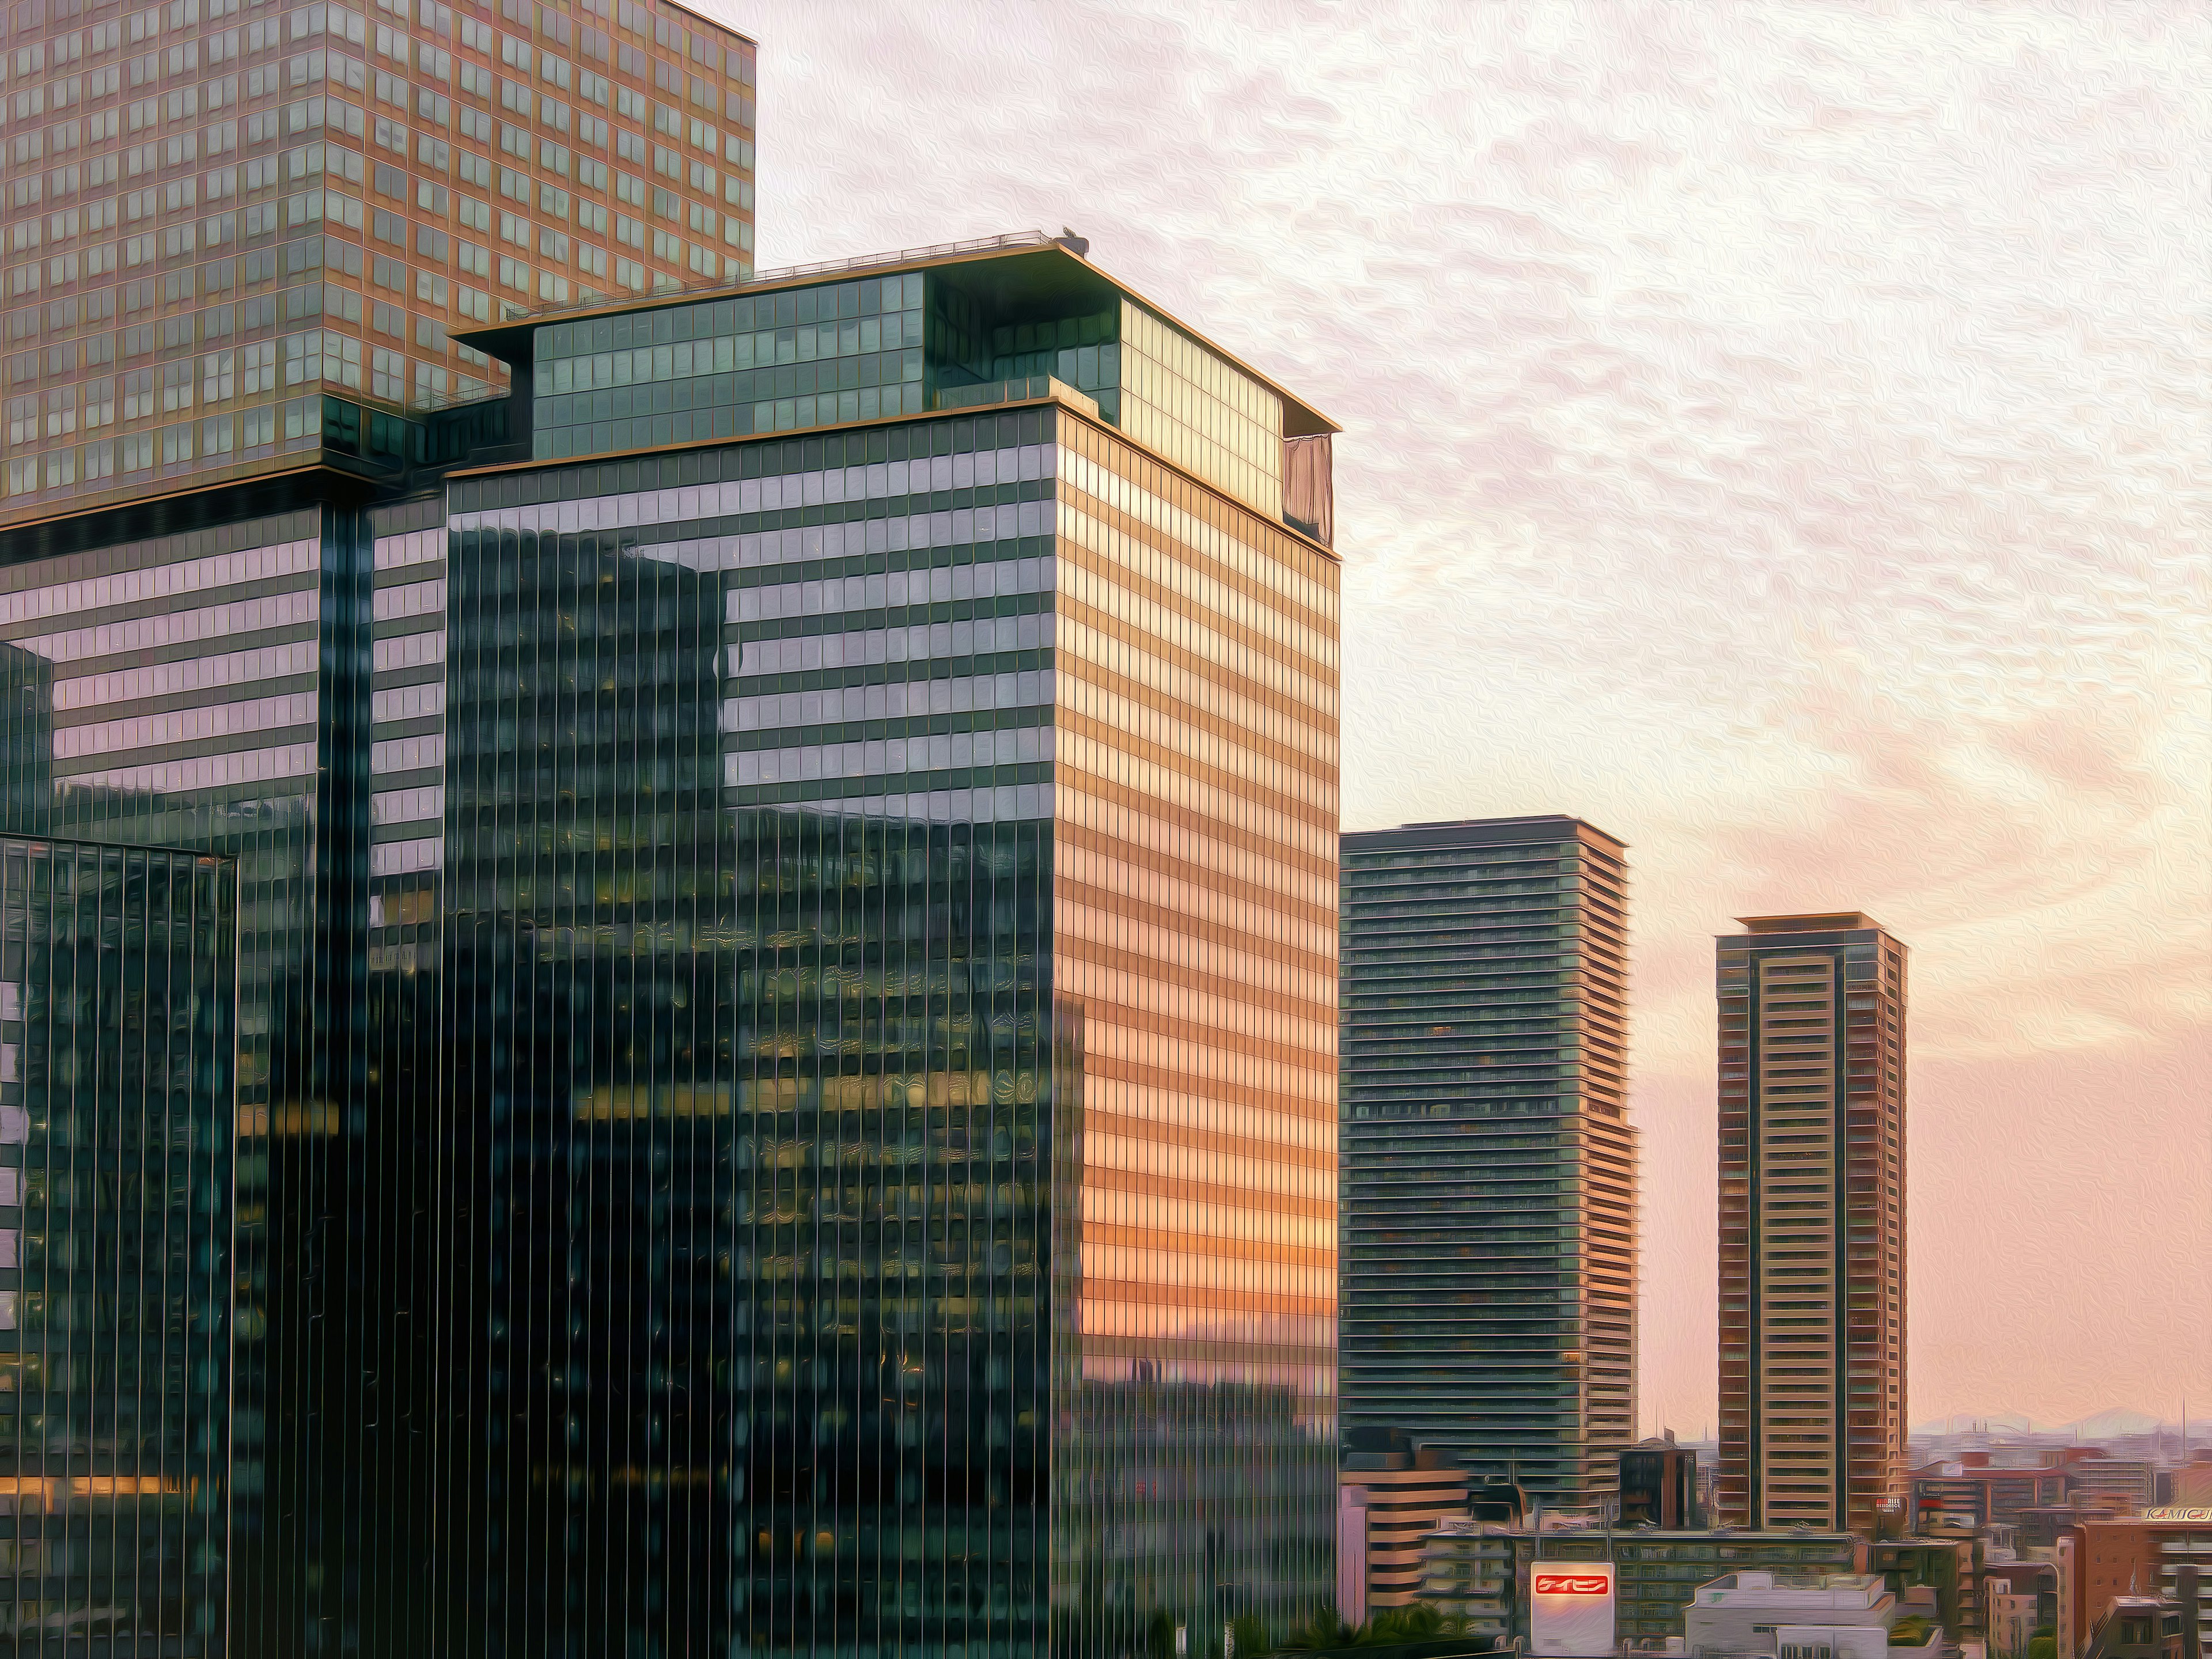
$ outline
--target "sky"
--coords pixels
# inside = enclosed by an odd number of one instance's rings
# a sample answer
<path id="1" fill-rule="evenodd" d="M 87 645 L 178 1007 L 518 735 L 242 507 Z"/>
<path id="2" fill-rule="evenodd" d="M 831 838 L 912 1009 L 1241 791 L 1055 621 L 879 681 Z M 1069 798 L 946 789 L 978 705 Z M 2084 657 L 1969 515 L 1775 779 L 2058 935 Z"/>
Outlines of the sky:
<path id="1" fill-rule="evenodd" d="M 1714 1420 L 1713 936 L 1740 914 L 1863 908 L 1910 945 L 1909 1399 L 1914 1422 L 1975 1412 L 2063 1421 L 2114 1406 L 2212 1419 L 2212 11 L 2198 4 L 1521 4 L 856 3 L 702 0 L 760 42 L 758 265 L 766 267 L 1036 228 L 1087 235 L 1092 259 L 1336 418 L 1337 549 L 1344 559 L 1344 827 L 1550 811 L 1580 815 L 1631 844 L 1634 1115 L 1643 1131 L 1643 1422 L 1695 1436 Z"/>

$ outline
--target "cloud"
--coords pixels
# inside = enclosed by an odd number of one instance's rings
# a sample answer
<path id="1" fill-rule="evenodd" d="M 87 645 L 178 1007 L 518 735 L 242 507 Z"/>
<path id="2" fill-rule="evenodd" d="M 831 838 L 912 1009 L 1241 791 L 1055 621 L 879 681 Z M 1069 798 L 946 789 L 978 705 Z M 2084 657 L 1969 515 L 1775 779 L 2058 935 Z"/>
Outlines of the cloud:
<path id="1" fill-rule="evenodd" d="M 2034 1278 L 1990 1254 L 1980 1292 L 2022 1330 L 2015 1402 L 2047 1417 L 2090 1383 L 2099 1346 L 2058 1336 L 2069 1308 L 2148 1319 L 2114 1213 L 2147 1201 L 2134 1160 L 2209 1139 L 2202 1037 L 2212 1018 L 2212 598 L 2203 535 L 2212 514 L 2204 248 L 2212 238 L 2212 15 L 2184 0 L 2092 6 L 1589 3 L 1325 7 L 1275 1 L 787 8 L 708 1 L 763 41 L 763 264 L 1072 223 L 1103 264 L 1338 416 L 1339 542 L 1345 556 L 1346 824 L 1529 811 L 1577 811 L 1632 842 L 1638 1069 L 1647 1154 L 1672 1185 L 1646 1185 L 1652 1304 L 1709 1309 L 1711 1209 L 1683 1208 L 1684 1171 L 1711 1159 L 1692 1109 L 1711 1078 L 1710 935 L 1736 913 L 1809 903 L 1865 907 L 1915 947 L 1916 1261 L 1983 1260 L 1994 1218 L 1924 1180 L 1982 1158 L 1990 1191 L 2047 1164 L 2071 1173 L 2038 1212 L 2052 1248 Z M 1987 1374 L 1925 1322 L 1954 1303 L 1916 1300 L 1916 1413 L 1935 1411 Z M 1686 1400 L 1711 1379 L 1683 1319 L 1646 1320 L 1648 1398 Z M 2032 1146 L 1954 1106 L 2008 1083 L 2064 1091 L 2068 1108 L 2027 1118 Z M 2202 1162 L 2173 1164 L 2163 1204 L 2212 1212 Z M 2151 1127 L 2120 1155 L 2103 1126 L 2141 1109 Z"/>

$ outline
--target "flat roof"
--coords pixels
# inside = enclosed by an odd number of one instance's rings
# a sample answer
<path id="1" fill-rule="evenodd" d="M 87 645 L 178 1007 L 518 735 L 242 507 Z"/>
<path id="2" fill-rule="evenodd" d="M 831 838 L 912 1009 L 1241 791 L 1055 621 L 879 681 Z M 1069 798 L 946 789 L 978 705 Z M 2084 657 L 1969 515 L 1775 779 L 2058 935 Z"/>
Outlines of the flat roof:
<path id="1" fill-rule="evenodd" d="M 968 285 L 985 289 L 994 303 L 1018 307 L 1120 294 L 1139 304 L 1280 397 L 1284 408 L 1284 436 L 1290 438 L 1337 433 L 1341 428 L 1316 407 L 1127 284 L 1104 272 L 1061 240 L 1030 233 L 771 270 L 745 281 L 532 312 L 495 324 L 453 331 L 449 337 L 516 367 L 529 362 L 531 336 L 536 328 L 563 322 L 642 313 L 920 270 L 975 268 Z"/>
<path id="2" fill-rule="evenodd" d="M 1494 818 L 1421 822 L 1382 830 L 1342 832 L 1341 843 L 1364 851 L 1492 845 L 1540 844 L 1571 841 L 1596 842 L 1616 852 L 1625 851 L 1628 844 L 1578 817 L 1559 813 Z"/>
<path id="3" fill-rule="evenodd" d="M 1735 921 L 1753 935 L 1765 934 L 1881 930 L 1881 925 L 1860 911 L 1736 917 Z"/>

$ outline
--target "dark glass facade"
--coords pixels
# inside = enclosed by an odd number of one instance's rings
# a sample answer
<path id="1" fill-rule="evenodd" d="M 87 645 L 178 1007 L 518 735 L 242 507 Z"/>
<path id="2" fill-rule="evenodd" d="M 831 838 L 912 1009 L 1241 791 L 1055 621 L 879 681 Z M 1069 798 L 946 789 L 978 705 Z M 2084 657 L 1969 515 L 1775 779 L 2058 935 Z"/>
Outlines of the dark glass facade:
<path id="1" fill-rule="evenodd" d="M 0 1650 L 222 1655 L 230 1577 L 232 1164 L 237 1042 L 233 979 L 239 921 L 235 866 L 225 859 L 156 849 L 0 836 Z"/>
<path id="2" fill-rule="evenodd" d="M 611 1652 L 641 1638 L 759 1651 L 1126 1652 L 1164 1617 L 1204 1649 L 1240 1613 L 1285 1627 L 1328 1592 L 1333 1483 L 1335 566 L 1327 553 L 1182 477 L 1066 406 L 1050 403 L 832 434 L 460 481 L 452 487 L 443 970 L 452 980 L 456 1156 L 486 1241 L 458 1333 L 486 1434 L 474 1579 L 496 1588 L 485 1650 Z"/>
<path id="3" fill-rule="evenodd" d="M 839 317 L 863 283 L 923 296 L 925 388 L 974 410 L 908 409 L 825 434 L 502 471 L 504 428 L 429 439 L 381 489 L 255 513 L 241 488 L 167 513 L 216 521 L 152 535 L 125 515 L 16 533 L 0 570 L 8 830 L 190 848 L 235 862 L 238 903 L 227 1620 L 240 1654 L 1127 1653 L 1165 1620 L 1204 1654 L 1237 1613 L 1286 1628 L 1328 1589 L 1334 1452 L 1336 562 L 1283 520 L 1281 431 L 1326 448 L 1326 424 L 1054 248 L 1012 274 L 896 271 L 811 286 Z M 532 349 L 582 318 L 483 335 L 528 370 Z M 1101 397 L 1030 374 L 1043 352 L 1100 384 Z M 1158 427 L 1148 447 L 1113 429 L 1141 397 Z M 436 469 L 473 442 L 490 471 L 442 482 Z M 989 381 L 977 367 L 1002 336 L 1018 376 Z"/>
<path id="4" fill-rule="evenodd" d="M 346 1651 L 378 1635 L 420 1632 L 430 1540 L 421 1522 L 423 1468 L 437 1431 L 434 1310 L 426 1300 L 440 1201 L 417 1142 L 436 1109 L 435 1099 L 373 1095 L 391 1066 L 373 1048 L 368 997 L 374 592 L 370 530 L 359 509 L 323 504 L 197 530 L 26 557 L 0 571 L 0 634 L 24 664 L 4 735 L 11 832 L 202 849 L 235 863 L 239 918 L 229 1404 L 231 1643 L 245 1654 Z"/>
<path id="5" fill-rule="evenodd" d="M 1556 1505 L 1591 1507 L 1616 1486 L 1618 1455 L 1634 1437 L 1636 1326 L 1635 1135 L 1626 1116 L 1626 873 L 1621 842 L 1571 817 L 1534 817 L 1413 826 L 1345 836 L 1342 933 L 1343 1279 L 1340 1343 L 1342 1409 L 1346 1429 L 1396 1430 L 1457 1456 L 1474 1474 L 1506 1475 Z"/>

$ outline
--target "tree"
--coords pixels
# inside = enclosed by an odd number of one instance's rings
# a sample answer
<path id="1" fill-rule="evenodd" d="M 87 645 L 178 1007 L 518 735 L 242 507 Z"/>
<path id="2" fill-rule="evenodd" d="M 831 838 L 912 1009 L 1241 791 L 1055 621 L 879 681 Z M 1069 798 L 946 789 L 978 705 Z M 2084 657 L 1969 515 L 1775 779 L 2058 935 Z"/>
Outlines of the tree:
<path id="1" fill-rule="evenodd" d="M 1306 1623 L 1289 1632 L 1277 1647 L 1279 1652 L 1307 1652 L 1323 1651 L 1351 1645 L 1356 1633 L 1343 1623 L 1332 1603 L 1321 1606 Z"/>
<path id="2" fill-rule="evenodd" d="M 1263 1659 L 1273 1651 L 1264 1621 L 1255 1615 L 1247 1613 L 1231 1620 L 1231 1632 L 1233 1640 L 1234 1659 Z"/>
<path id="3" fill-rule="evenodd" d="M 1377 1646 L 1431 1639 L 1442 1635 L 1455 1633 L 1434 1606 L 1425 1603 L 1416 1603 L 1408 1607 L 1381 1610 L 1353 1636 L 1354 1645 Z"/>
<path id="4" fill-rule="evenodd" d="M 1148 1659 L 1174 1659 L 1176 1624 L 1172 1615 L 1164 1608 L 1155 1611 L 1147 1624 L 1146 1643 Z"/>

